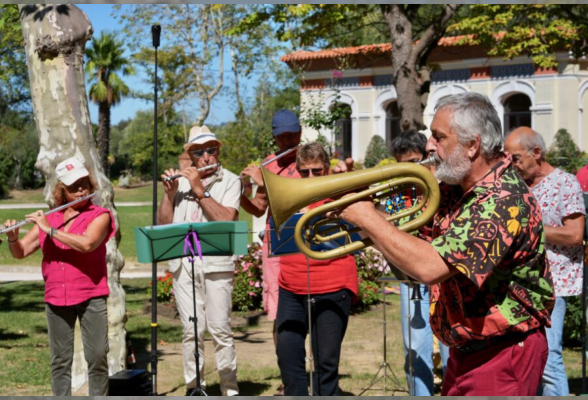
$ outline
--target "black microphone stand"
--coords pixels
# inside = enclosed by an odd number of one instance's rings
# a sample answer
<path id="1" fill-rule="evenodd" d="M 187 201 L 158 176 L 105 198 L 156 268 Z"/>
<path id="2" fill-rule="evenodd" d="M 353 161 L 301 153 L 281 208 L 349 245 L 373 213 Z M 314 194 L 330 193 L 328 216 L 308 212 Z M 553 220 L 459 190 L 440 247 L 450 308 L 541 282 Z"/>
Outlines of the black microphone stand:
<path id="1" fill-rule="evenodd" d="M 153 148 L 153 187 L 152 210 L 152 222 L 153 226 L 157 225 L 157 173 L 158 169 L 157 160 L 157 141 L 157 124 L 158 116 L 157 107 L 158 103 L 157 60 L 157 50 L 160 45 L 160 41 L 161 25 L 153 25 L 151 29 L 153 46 L 155 49 L 155 63 L 154 86 L 154 125 Z M 152 299 L 151 297 L 152 309 L 151 338 L 151 363 L 152 395 L 157 396 L 157 348 L 157 261 L 152 262 Z"/>
<path id="2" fill-rule="evenodd" d="M 195 348 L 194 353 L 196 368 L 196 388 L 189 392 L 188 396 L 207 396 L 206 392 L 202 389 L 201 382 L 199 353 L 198 334 L 198 324 L 196 300 L 195 279 L 195 259 L 196 255 L 192 253 L 192 257 L 189 259 L 191 266 L 192 282 L 193 304 L 193 316 L 189 317 L 189 321 L 193 322 L 194 336 Z M 193 249 L 197 248 L 193 235 L 189 235 Z M 195 232 L 191 227 L 190 232 Z"/>

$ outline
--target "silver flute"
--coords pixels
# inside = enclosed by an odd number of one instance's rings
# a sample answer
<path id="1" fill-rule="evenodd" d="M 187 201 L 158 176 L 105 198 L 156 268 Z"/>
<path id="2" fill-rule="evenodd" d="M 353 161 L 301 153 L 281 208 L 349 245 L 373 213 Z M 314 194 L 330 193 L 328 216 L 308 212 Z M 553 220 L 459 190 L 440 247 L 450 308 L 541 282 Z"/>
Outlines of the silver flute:
<path id="1" fill-rule="evenodd" d="M 89 195 L 71 202 L 60 206 L 49 211 L 44 215 L 49 215 L 55 212 L 62 210 L 86 200 L 90 199 L 96 195 L 96 192 Z M 25 219 L 10 227 L 0 230 L 0 234 L 2 234 L 11 231 L 24 225 L 31 222 L 31 221 Z"/>
<path id="2" fill-rule="evenodd" d="M 294 151 L 298 149 L 299 145 L 289 149 L 262 163 L 261 166 L 263 167 L 281 158 Z"/>
<path id="3" fill-rule="evenodd" d="M 196 170 L 199 172 L 218 167 L 221 164 L 217 163 L 216 164 L 212 164 L 208 166 L 199 168 Z M 163 181 L 165 182 L 168 182 L 175 179 L 179 178 L 183 175 L 179 174 L 174 175 L 166 177 Z"/>

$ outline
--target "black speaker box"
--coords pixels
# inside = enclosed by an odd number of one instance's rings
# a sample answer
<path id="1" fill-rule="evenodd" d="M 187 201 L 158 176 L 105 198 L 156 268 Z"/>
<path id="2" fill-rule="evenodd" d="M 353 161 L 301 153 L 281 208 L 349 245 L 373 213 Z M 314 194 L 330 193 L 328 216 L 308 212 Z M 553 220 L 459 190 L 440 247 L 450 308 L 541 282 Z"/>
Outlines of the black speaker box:
<path id="1" fill-rule="evenodd" d="M 137 369 L 135 370 L 122 370 L 109 377 L 109 396 L 150 396 L 152 387 L 150 377 L 146 370 Z"/>

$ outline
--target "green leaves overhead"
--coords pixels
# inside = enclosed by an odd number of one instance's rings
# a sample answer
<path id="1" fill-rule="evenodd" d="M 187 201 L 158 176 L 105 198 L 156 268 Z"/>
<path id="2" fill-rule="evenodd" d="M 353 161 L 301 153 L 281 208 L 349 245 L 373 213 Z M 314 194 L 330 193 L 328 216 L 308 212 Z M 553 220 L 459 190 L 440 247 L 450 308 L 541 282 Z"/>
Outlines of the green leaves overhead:
<path id="1" fill-rule="evenodd" d="M 577 57 L 581 57 L 586 52 L 587 48 L 585 37 L 588 32 L 588 7 L 584 5 L 526 4 L 483 5 L 471 5 L 469 15 L 449 27 L 448 32 L 452 34 L 468 35 L 460 40 L 460 44 L 478 44 L 489 48 L 489 55 L 502 56 L 506 59 L 511 59 L 518 56 L 529 56 L 537 66 L 544 68 L 552 68 L 557 66 L 556 51 L 570 51 Z"/>

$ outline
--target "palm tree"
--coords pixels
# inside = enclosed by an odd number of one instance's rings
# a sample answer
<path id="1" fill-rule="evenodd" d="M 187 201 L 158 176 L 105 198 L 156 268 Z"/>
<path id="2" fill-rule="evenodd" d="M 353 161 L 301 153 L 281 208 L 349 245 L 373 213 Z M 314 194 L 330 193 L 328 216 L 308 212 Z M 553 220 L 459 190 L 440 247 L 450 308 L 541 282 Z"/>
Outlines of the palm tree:
<path id="1" fill-rule="evenodd" d="M 97 140 L 99 156 L 105 175 L 109 176 L 109 165 L 108 161 L 110 132 L 110 115 L 111 107 L 119 103 L 123 97 L 129 94 L 130 90 L 117 73 L 122 72 L 123 76 L 135 74 L 134 69 L 129 59 L 124 57 L 124 43 L 118 40 L 114 34 L 102 32 L 98 39 L 92 39 L 91 45 L 84 51 L 88 59 L 85 70 L 89 80 L 93 82 L 89 92 L 90 99 L 99 106 L 99 122 Z"/>

